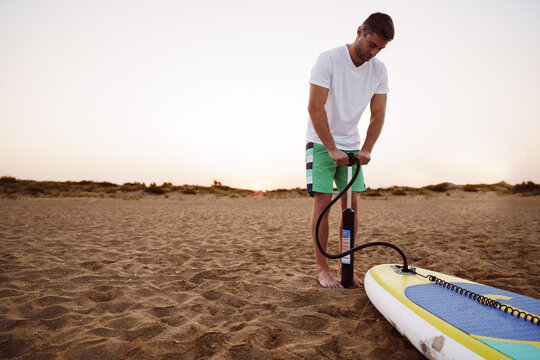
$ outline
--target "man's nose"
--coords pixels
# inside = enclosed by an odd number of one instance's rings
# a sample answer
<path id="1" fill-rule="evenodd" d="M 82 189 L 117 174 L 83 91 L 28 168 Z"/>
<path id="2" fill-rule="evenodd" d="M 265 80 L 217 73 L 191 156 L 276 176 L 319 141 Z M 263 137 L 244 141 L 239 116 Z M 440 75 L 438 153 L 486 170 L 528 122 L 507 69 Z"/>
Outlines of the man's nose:
<path id="1" fill-rule="evenodd" d="M 380 49 L 373 49 L 371 52 L 372 57 L 374 57 L 378 54 L 379 50 Z"/>

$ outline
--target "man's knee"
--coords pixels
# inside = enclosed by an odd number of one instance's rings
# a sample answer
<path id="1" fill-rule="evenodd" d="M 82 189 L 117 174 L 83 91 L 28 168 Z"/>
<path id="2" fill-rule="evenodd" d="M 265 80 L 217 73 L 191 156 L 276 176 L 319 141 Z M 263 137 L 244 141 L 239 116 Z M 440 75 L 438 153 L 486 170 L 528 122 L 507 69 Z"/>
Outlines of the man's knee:
<path id="1" fill-rule="evenodd" d="M 314 209 L 316 212 L 321 213 L 327 205 L 331 202 L 332 198 L 332 194 L 322 193 L 315 192 L 313 198 L 313 205 Z"/>
<path id="2" fill-rule="evenodd" d="M 357 211 L 358 209 L 358 192 L 352 192 L 351 207 L 353 210 Z M 347 206 L 347 198 L 345 194 L 340 200 L 342 209 L 343 211 Z"/>
<path id="3" fill-rule="evenodd" d="M 314 203 L 315 204 L 319 205 L 320 204 L 325 206 L 330 203 L 330 202 L 332 198 L 332 194 L 315 192 L 313 197 Z"/>

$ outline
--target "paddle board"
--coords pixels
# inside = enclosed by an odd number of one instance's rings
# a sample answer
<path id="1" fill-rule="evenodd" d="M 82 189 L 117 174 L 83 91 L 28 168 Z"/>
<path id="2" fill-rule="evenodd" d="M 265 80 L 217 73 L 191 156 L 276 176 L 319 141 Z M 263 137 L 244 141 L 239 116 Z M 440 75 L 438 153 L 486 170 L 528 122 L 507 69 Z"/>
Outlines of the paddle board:
<path id="1" fill-rule="evenodd" d="M 403 273 L 396 265 L 385 264 L 372 267 L 365 275 L 364 285 L 368 297 L 381 314 L 408 340 L 429 359 L 540 359 L 540 326 L 530 321 L 499 309 L 484 305 L 469 297 L 435 283 L 419 275 Z M 536 316 L 540 316 L 540 300 L 433 271 L 416 268 L 417 273 L 425 276 L 432 275 L 467 290 Z"/>

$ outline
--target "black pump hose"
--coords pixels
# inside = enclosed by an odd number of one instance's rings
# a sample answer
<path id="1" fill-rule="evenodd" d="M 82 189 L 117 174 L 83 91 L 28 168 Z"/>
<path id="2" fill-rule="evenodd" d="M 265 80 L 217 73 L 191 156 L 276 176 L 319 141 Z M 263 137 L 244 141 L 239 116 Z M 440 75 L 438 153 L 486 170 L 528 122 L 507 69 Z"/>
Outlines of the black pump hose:
<path id="1" fill-rule="evenodd" d="M 352 166 L 356 161 L 356 170 L 351 180 L 343 190 L 325 207 L 319 216 L 316 224 L 315 235 L 317 245 L 320 252 L 326 257 L 332 259 L 336 259 L 344 257 L 357 251 L 372 246 L 386 246 L 395 249 L 401 256 L 403 260 L 403 272 L 411 272 L 408 266 L 408 263 L 405 255 L 401 249 L 395 245 L 387 242 L 373 242 L 367 243 L 354 247 L 354 248 L 340 254 L 333 255 L 326 252 L 321 246 L 319 238 L 319 230 L 320 224 L 325 214 L 347 191 L 351 187 L 358 176 L 360 171 L 360 159 L 355 156 L 351 153 L 348 153 L 349 159 L 349 166 Z"/>

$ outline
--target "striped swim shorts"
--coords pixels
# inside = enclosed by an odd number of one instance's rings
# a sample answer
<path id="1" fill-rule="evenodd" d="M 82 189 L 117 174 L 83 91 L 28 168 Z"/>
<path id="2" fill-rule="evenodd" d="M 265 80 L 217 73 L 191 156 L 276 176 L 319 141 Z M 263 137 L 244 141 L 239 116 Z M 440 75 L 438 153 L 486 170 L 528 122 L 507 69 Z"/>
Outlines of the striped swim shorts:
<path id="1" fill-rule="evenodd" d="M 306 146 L 306 169 L 307 191 L 311 197 L 315 192 L 324 193 L 334 193 L 333 183 L 335 182 L 338 191 L 342 191 L 347 185 L 347 166 L 340 166 L 336 165 L 324 146 L 320 144 L 309 142 Z M 356 192 L 361 192 L 365 191 L 365 187 L 362 167 L 360 167 L 360 171 L 358 176 L 351 189 Z M 347 150 L 346 152 L 352 152 L 356 154 L 359 150 L 351 151 Z M 353 168 L 353 174 L 356 169 L 356 164 Z"/>

